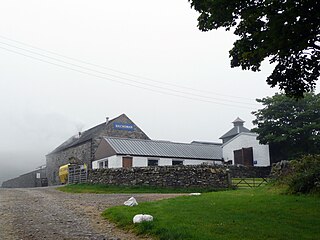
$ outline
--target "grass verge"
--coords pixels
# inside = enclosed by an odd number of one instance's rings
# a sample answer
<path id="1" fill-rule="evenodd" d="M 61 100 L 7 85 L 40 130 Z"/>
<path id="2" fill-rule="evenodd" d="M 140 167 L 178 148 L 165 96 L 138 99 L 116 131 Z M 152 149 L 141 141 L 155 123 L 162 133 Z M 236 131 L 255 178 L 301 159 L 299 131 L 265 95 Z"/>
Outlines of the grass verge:
<path id="1" fill-rule="evenodd" d="M 132 230 L 138 234 L 145 234 L 154 236 L 158 239 L 195 239 L 200 240 L 219 239 L 223 240 L 256 239 L 319 239 L 320 233 L 320 201 L 319 197 L 284 195 L 264 187 L 257 189 L 248 189 L 232 191 L 205 193 L 200 196 L 187 196 L 153 202 L 149 202 L 141 203 L 135 207 L 120 206 L 111 208 L 104 211 L 103 216 L 111 221 L 116 223 L 119 227 Z M 133 215 L 142 213 L 154 215 L 154 221 L 134 225 L 132 222 Z"/>
<path id="2" fill-rule="evenodd" d="M 217 189 L 209 188 L 204 189 L 194 188 L 195 189 L 189 188 L 165 188 L 145 186 L 119 186 L 99 184 L 69 184 L 71 185 L 67 185 L 60 187 L 57 188 L 57 189 L 64 192 L 73 193 L 93 193 L 100 194 L 123 193 L 129 193 L 127 194 L 134 193 L 181 193 L 202 192 L 208 192 L 217 191 Z"/>

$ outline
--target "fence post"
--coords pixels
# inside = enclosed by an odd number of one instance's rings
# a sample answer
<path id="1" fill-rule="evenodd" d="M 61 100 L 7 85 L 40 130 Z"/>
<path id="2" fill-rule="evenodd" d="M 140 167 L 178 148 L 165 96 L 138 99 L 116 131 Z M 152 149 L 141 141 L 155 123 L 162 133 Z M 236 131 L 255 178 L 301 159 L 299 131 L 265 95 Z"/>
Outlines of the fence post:
<path id="1" fill-rule="evenodd" d="M 229 168 L 226 169 L 227 176 L 228 188 L 232 188 L 232 184 L 231 173 Z"/>

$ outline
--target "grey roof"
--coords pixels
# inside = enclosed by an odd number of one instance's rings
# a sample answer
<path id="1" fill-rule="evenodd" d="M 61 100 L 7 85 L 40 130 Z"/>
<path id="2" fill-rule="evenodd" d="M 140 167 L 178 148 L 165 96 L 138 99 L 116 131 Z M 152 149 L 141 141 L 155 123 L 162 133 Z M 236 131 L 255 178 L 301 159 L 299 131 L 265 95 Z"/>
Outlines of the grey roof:
<path id="1" fill-rule="evenodd" d="M 121 114 L 121 115 L 113 119 L 108 121 L 108 123 L 104 122 L 83 132 L 82 132 L 80 136 L 73 136 L 66 141 L 60 145 L 50 153 L 48 155 L 59 152 L 74 146 L 80 145 L 92 139 L 94 135 L 105 129 L 107 125 L 111 125 L 114 121 L 123 116 L 124 116 L 127 118 L 128 118 L 125 114 Z"/>
<path id="2" fill-rule="evenodd" d="M 238 117 L 231 123 L 243 123 L 246 121 L 244 121 Z"/>
<path id="3" fill-rule="evenodd" d="M 192 159 L 207 160 L 222 160 L 222 150 L 221 146 L 214 145 L 178 143 L 165 141 L 144 140 L 140 139 L 117 138 L 109 137 L 104 137 L 105 141 L 115 150 L 116 154 L 123 155 L 144 156 L 176 158 Z"/>
<path id="4" fill-rule="evenodd" d="M 222 136 L 219 138 L 222 139 L 229 138 L 235 136 L 240 133 L 245 132 L 250 132 L 250 130 L 244 127 L 243 124 L 246 121 L 244 121 L 238 117 L 232 122 L 234 125 L 234 127 Z"/>
<path id="5" fill-rule="evenodd" d="M 93 135 L 98 132 L 102 130 L 105 127 L 106 123 L 102 123 L 81 133 L 81 136 L 74 136 L 70 138 L 66 141 L 60 145 L 49 154 L 51 154 L 56 153 L 71 147 L 79 145 L 87 141 L 91 140 Z"/>
<path id="6" fill-rule="evenodd" d="M 240 133 L 243 132 L 250 132 L 250 130 L 242 126 L 234 126 L 234 127 L 222 136 L 219 138 L 222 139 L 229 137 L 235 136 Z"/>
<path id="7" fill-rule="evenodd" d="M 192 141 L 191 144 L 200 144 L 213 145 L 217 145 L 221 146 L 223 144 L 221 143 L 213 142 L 199 141 Z"/>

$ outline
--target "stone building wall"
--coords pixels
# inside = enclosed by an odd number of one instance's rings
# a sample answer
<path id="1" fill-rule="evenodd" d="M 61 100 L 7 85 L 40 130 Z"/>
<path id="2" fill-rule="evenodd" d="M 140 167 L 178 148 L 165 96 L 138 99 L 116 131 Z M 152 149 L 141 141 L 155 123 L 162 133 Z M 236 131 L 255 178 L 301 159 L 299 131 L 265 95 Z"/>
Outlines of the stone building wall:
<path id="1" fill-rule="evenodd" d="M 91 164 L 94 159 L 94 155 L 97 148 L 100 143 L 101 139 L 105 136 L 127 138 L 146 139 L 150 138 L 137 126 L 124 114 L 123 114 L 118 117 L 112 120 L 107 123 L 103 123 L 93 128 L 88 130 L 91 134 L 87 137 L 87 141 L 81 143 L 81 144 L 61 150 L 60 151 L 51 153 L 46 156 L 46 161 L 47 173 L 48 181 L 49 185 L 54 185 L 61 184 L 58 177 L 59 167 L 62 165 L 68 164 L 70 162 L 70 158 L 74 158 L 79 160 L 79 164 L 87 164 L 88 168 L 91 168 Z M 134 125 L 134 130 L 130 131 L 114 129 L 113 124 L 114 122 L 118 122 L 126 124 L 130 124 Z M 78 139 L 81 140 L 81 137 Z"/>
<path id="2" fill-rule="evenodd" d="M 87 166 L 91 166 L 91 141 L 88 141 L 78 146 L 72 147 L 60 152 L 51 154 L 46 156 L 46 166 L 48 182 L 49 185 L 55 185 L 60 184 L 59 177 L 58 178 L 59 167 L 66 164 L 70 163 L 70 158 L 74 158 L 79 160 L 78 164 L 87 164 Z"/>
<path id="3" fill-rule="evenodd" d="M 137 126 L 125 115 L 123 114 L 117 118 L 111 121 L 107 124 L 105 124 L 105 127 L 101 128 L 101 130 L 97 132 L 92 135 L 92 146 L 91 159 L 93 162 L 94 158 L 94 154 L 97 148 L 101 141 L 102 137 L 108 136 L 109 137 L 129 138 L 150 140 L 150 138 Z M 134 130 L 132 131 L 120 130 L 114 129 L 113 124 L 115 122 L 120 122 L 126 124 L 133 124 L 134 126 Z"/>
<path id="4" fill-rule="evenodd" d="M 45 169 L 40 169 L 22 175 L 16 178 L 8 180 L 2 183 L 2 187 L 7 188 L 24 188 L 39 187 L 44 186 L 44 184 L 45 182 L 40 179 L 44 179 L 46 177 L 46 173 Z M 40 178 L 37 178 L 37 173 L 40 173 Z"/>

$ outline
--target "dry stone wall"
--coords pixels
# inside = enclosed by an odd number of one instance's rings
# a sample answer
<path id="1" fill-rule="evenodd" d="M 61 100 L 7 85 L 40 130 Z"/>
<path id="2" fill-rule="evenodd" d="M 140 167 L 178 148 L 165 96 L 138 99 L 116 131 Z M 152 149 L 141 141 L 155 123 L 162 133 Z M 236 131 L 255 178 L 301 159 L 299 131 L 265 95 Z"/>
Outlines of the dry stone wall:
<path id="1" fill-rule="evenodd" d="M 226 169 L 218 166 L 205 166 L 200 165 L 196 166 L 164 166 L 131 168 L 103 169 L 89 170 L 88 181 L 91 183 L 97 183 L 115 185 L 121 185 L 132 186 L 143 185 L 165 187 L 201 187 L 224 188 L 228 187 L 228 179 Z"/>
<path id="2" fill-rule="evenodd" d="M 193 166 L 168 166 L 146 167 L 128 168 L 102 169 L 90 170 L 88 176 L 88 182 L 96 184 L 98 183 L 103 184 L 132 186 L 143 185 L 165 187 L 183 187 L 188 188 L 192 187 L 211 188 L 228 188 L 231 184 L 228 179 L 228 171 L 231 178 L 239 178 L 244 177 L 249 178 L 256 177 L 254 178 L 268 177 L 270 173 L 270 167 L 256 167 L 209 165 L 195 165 Z"/>
<path id="3" fill-rule="evenodd" d="M 271 170 L 271 166 L 265 167 L 260 167 L 246 166 L 238 165 L 240 166 L 230 165 L 232 166 L 228 166 L 229 172 L 230 170 L 231 177 L 236 178 L 268 178 L 270 175 Z"/>

